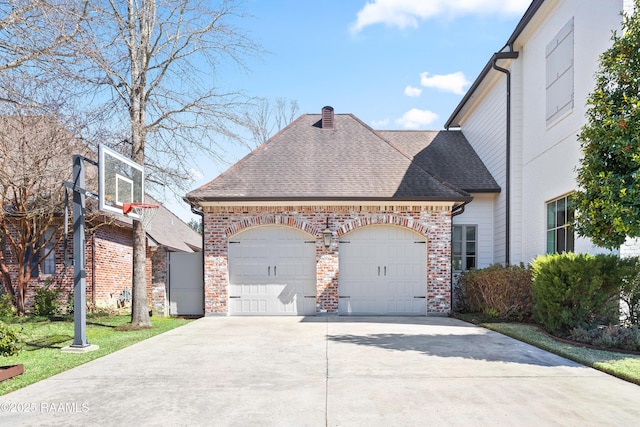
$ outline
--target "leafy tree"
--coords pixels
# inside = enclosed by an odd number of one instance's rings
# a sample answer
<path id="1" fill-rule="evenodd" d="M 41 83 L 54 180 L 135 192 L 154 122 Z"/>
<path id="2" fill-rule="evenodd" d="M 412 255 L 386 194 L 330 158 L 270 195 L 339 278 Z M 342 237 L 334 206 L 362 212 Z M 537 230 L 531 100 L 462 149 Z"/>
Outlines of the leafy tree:
<path id="1" fill-rule="evenodd" d="M 613 33 L 611 47 L 600 56 L 595 88 L 588 98 L 587 122 L 579 135 L 582 153 L 581 164 L 578 169 L 577 181 L 579 189 L 576 194 L 577 233 L 589 237 L 594 244 L 609 248 L 619 247 L 627 237 L 640 237 L 640 48 L 640 0 L 636 0 L 634 13 L 623 17 L 622 31 Z"/>

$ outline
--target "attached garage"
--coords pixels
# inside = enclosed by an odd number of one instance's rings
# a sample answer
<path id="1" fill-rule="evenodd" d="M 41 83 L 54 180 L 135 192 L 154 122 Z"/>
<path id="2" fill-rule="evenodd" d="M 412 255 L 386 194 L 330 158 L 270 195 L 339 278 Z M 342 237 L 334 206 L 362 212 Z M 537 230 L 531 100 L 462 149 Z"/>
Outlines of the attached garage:
<path id="1" fill-rule="evenodd" d="M 315 315 L 316 311 L 316 241 L 314 237 L 296 229 L 280 226 L 263 226 L 249 229 L 231 237 L 228 242 L 229 254 L 229 315 Z"/>
<path id="2" fill-rule="evenodd" d="M 339 315 L 426 315 L 426 293 L 427 287 L 426 276 L 426 239 L 421 235 L 401 227 L 382 225 L 363 227 L 345 235 L 339 241 L 339 263 L 340 267 L 339 286 Z"/>

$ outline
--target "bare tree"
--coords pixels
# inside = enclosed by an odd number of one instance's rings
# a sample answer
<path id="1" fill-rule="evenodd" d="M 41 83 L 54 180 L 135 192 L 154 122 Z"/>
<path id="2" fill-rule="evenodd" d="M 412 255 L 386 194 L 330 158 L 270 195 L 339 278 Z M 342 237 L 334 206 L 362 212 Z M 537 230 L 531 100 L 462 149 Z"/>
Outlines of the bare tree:
<path id="1" fill-rule="evenodd" d="M 0 0 L 0 79 L 2 86 L 0 93 L 0 101 L 13 103 L 34 105 L 39 101 L 31 98 L 15 88 L 14 82 L 23 80 L 28 74 L 31 81 L 37 75 L 38 84 L 44 85 L 55 81 L 53 71 L 67 61 L 75 57 L 72 42 L 80 30 L 80 24 L 86 17 L 88 2 L 69 0 Z"/>
<path id="2" fill-rule="evenodd" d="M 297 116 L 299 111 L 298 101 L 293 100 L 289 101 L 283 98 L 278 98 L 273 102 L 264 98 L 259 98 L 249 107 L 245 113 L 245 118 L 246 126 L 251 133 L 251 140 L 254 148 L 262 144 L 272 137 L 275 133 L 289 125 Z"/>
<path id="3" fill-rule="evenodd" d="M 96 0 L 91 3 L 88 20 L 83 29 L 84 54 L 92 66 L 85 74 L 84 83 L 94 86 L 94 102 L 105 100 L 104 109 L 113 113 L 104 122 L 120 131 L 119 143 L 114 147 L 145 167 L 148 182 L 183 188 L 190 183 L 190 174 L 195 158 L 204 154 L 216 159 L 220 142 L 229 139 L 239 139 L 238 127 L 243 125 L 242 110 L 247 103 L 241 93 L 216 87 L 218 67 L 224 59 L 234 61 L 241 70 L 244 55 L 260 54 L 260 50 L 249 38 L 234 28 L 233 23 L 245 16 L 233 1 L 224 0 L 213 6 L 210 2 L 193 0 Z M 146 294 L 145 259 L 145 234 L 141 224 L 134 220 L 134 254 L 132 324 L 142 326 L 150 325 Z M 118 128 L 118 123 L 127 123 L 126 128 Z"/>

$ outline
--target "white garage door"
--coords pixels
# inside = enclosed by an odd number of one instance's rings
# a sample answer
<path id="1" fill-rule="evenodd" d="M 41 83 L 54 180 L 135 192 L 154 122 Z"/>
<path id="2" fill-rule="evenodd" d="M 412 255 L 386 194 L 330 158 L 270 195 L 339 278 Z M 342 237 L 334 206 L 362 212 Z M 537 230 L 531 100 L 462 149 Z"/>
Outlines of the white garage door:
<path id="1" fill-rule="evenodd" d="M 351 232 L 341 238 L 339 258 L 340 265 L 339 284 L 339 315 L 426 315 L 426 240 L 421 236 L 406 229 L 390 226 L 369 226 Z"/>
<path id="2" fill-rule="evenodd" d="M 264 226 L 245 231 L 229 239 L 229 291 L 230 315 L 314 315 L 316 311 L 316 289 L 315 240 L 310 236 L 298 230 L 286 227 L 272 226 Z"/>

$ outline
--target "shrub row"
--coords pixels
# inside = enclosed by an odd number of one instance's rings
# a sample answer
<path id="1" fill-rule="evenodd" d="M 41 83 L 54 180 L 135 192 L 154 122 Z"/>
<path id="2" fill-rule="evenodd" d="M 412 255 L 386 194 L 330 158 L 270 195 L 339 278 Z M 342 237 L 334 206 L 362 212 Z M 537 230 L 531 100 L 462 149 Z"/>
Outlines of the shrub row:
<path id="1" fill-rule="evenodd" d="M 458 282 L 456 311 L 475 312 L 506 320 L 511 319 L 521 321 L 531 318 L 555 335 L 568 337 L 576 331 L 589 330 L 599 325 L 620 324 L 627 326 L 640 325 L 640 258 L 621 259 L 613 255 L 596 255 L 565 253 L 540 256 L 534 260 L 530 267 L 494 265 L 484 269 L 463 273 Z"/>

